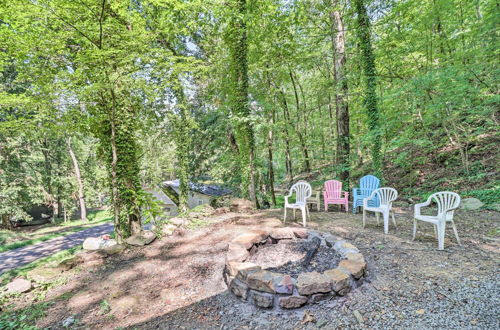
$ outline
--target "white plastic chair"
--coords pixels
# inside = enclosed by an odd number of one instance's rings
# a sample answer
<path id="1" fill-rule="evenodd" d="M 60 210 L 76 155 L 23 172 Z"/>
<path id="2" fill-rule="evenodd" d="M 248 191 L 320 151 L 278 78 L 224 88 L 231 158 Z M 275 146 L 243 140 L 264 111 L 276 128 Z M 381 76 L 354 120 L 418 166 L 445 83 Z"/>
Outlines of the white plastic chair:
<path id="1" fill-rule="evenodd" d="M 447 222 L 451 222 L 452 227 L 456 238 L 459 245 L 461 245 L 457 230 L 453 220 L 454 210 L 459 207 L 461 199 L 457 193 L 451 192 L 439 192 L 431 195 L 425 203 L 415 204 L 413 232 L 413 240 L 415 239 L 417 227 L 417 220 L 432 223 L 434 226 L 434 232 L 437 232 L 438 246 L 439 251 L 444 249 L 445 226 Z M 421 215 L 421 207 L 430 206 L 433 200 L 436 202 L 438 208 L 438 212 L 437 216 L 431 216 Z"/>
<path id="2" fill-rule="evenodd" d="M 382 187 L 374 190 L 369 197 L 363 199 L 363 228 L 365 227 L 366 217 L 366 211 L 370 211 L 375 212 L 378 225 L 379 223 L 379 213 L 383 214 L 384 226 L 384 233 L 387 234 L 389 226 L 389 215 L 392 215 L 392 218 L 395 228 L 396 224 L 394 214 L 392 210 L 392 202 L 397 199 L 398 193 L 395 188 L 386 187 Z M 379 202 L 379 206 L 369 206 L 369 201 L 375 198 L 376 195 Z"/>
<path id="3" fill-rule="evenodd" d="M 293 209 L 293 215 L 295 220 L 295 215 L 296 209 L 300 209 L 302 214 L 303 224 L 304 228 L 306 225 L 306 221 L 308 217 L 310 219 L 309 215 L 309 211 L 307 207 L 307 200 L 312 194 L 312 188 L 310 184 L 304 181 L 299 181 L 293 185 L 290 189 L 289 194 L 285 196 L 284 215 L 284 223 L 286 223 L 287 212 L 287 208 Z M 295 192 L 296 196 L 296 200 L 295 203 L 289 203 L 288 198 L 292 196 Z"/>

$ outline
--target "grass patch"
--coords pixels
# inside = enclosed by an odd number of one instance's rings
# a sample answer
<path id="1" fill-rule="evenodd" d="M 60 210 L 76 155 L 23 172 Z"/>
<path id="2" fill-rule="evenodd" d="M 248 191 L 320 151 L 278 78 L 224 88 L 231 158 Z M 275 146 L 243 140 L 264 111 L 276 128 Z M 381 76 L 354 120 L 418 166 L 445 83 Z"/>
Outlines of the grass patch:
<path id="1" fill-rule="evenodd" d="M 55 262 L 61 261 L 73 255 L 79 251 L 83 249 L 80 245 L 63 251 L 58 252 L 50 256 L 43 258 L 41 258 L 33 262 L 23 266 L 6 272 L 0 275 L 0 286 L 6 284 L 16 277 L 21 276 L 25 276 L 29 271 L 33 269 L 50 263 Z"/>
<path id="2" fill-rule="evenodd" d="M 49 240 L 56 237 L 65 236 L 112 220 L 112 215 L 107 211 L 92 211 L 88 217 L 91 222 L 85 222 L 81 220 L 51 224 L 32 233 L 28 233 L 8 231 L 0 231 L 0 251 L 3 252 L 35 244 Z M 20 239 L 19 241 L 9 244 L 3 244 L 7 241 L 17 240 Z M 44 233 L 48 233 L 45 235 L 39 236 Z"/>
<path id="3" fill-rule="evenodd" d="M 35 322 L 46 315 L 46 310 L 52 303 L 43 302 L 36 304 L 30 305 L 30 306 L 20 310 L 12 311 L 8 311 L 0 315 L 0 329 L 11 330 L 19 330 L 17 329 L 26 330 L 37 329 L 35 326 Z"/>

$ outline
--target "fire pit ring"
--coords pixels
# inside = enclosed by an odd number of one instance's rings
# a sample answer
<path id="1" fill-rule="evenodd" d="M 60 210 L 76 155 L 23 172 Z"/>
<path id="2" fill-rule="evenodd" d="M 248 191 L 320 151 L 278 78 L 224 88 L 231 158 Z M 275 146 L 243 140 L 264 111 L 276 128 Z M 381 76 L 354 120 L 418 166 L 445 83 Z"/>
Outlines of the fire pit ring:
<path id="1" fill-rule="evenodd" d="M 238 236 L 229 243 L 224 271 L 224 278 L 230 292 L 242 300 L 253 304 L 261 308 L 293 309 L 338 295 L 342 297 L 358 285 L 365 275 L 366 263 L 363 256 L 355 246 L 330 234 L 302 228 L 285 227 L 266 230 L 253 230 Z M 288 274 L 274 272 L 248 261 L 261 245 L 277 244 L 280 240 L 304 240 L 308 242 L 320 242 L 321 246 L 332 249 L 340 255 L 341 259 L 337 267 L 322 271 L 300 272 L 295 278 Z"/>

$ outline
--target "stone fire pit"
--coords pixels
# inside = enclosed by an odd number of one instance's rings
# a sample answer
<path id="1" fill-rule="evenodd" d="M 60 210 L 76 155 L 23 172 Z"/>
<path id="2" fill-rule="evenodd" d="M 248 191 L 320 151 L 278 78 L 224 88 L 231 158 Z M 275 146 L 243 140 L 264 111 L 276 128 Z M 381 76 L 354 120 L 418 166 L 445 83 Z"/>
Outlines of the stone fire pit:
<path id="1" fill-rule="evenodd" d="M 358 281 L 363 278 L 367 266 L 363 256 L 356 247 L 344 240 L 337 239 L 333 235 L 305 229 L 285 227 L 266 230 L 254 230 L 238 236 L 229 243 L 224 272 L 224 277 L 230 291 L 239 298 L 262 308 L 277 308 L 290 309 L 299 307 L 338 295 L 344 295 L 358 285 Z M 291 250 L 301 248 L 305 256 L 300 260 L 292 260 L 276 267 L 263 266 L 250 261 L 254 259 L 261 261 L 269 249 L 280 247 L 275 251 L 280 251 L 283 259 L 283 252 L 289 245 Z M 317 251 L 318 260 L 314 260 L 314 256 Z M 287 244 L 286 246 L 280 245 L 273 246 L 273 244 Z M 275 255 L 270 255 L 268 259 L 273 259 Z M 291 251 L 290 256 L 297 254 Z M 282 263 L 287 260 L 278 260 Z"/>

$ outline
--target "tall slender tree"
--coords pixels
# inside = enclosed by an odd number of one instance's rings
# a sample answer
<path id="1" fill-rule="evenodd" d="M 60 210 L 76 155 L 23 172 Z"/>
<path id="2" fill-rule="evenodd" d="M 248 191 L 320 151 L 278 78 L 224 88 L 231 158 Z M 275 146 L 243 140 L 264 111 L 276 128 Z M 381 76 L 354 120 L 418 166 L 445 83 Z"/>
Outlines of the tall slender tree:
<path id="1" fill-rule="evenodd" d="M 371 145 L 372 163 L 373 170 L 376 175 L 381 175 L 381 132 L 379 120 L 379 111 L 377 101 L 376 87 L 377 87 L 376 77 L 375 58 L 372 46 L 371 29 L 370 21 L 364 1 L 365 0 L 354 0 L 354 5 L 357 16 L 358 25 L 357 30 L 358 40 L 361 50 L 363 66 L 363 70 L 365 81 L 365 89 L 364 104 L 368 117 L 368 126 L 370 134 Z"/>

